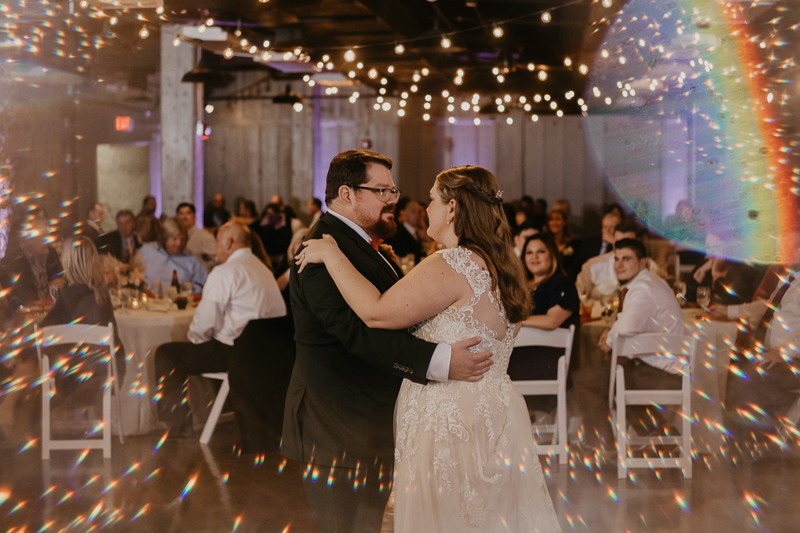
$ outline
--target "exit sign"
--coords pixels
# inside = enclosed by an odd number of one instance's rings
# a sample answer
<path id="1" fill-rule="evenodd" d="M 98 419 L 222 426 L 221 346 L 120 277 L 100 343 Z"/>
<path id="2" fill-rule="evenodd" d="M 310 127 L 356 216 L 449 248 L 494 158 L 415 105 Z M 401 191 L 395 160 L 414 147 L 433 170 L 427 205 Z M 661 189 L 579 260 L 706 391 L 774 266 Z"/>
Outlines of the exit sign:
<path id="1" fill-rule="evenodd" d="M 129 116 L 117 116 L 115 120 L 115 127 L 116 131 L 129 132 L 133 130 L 133 119 Z"/>

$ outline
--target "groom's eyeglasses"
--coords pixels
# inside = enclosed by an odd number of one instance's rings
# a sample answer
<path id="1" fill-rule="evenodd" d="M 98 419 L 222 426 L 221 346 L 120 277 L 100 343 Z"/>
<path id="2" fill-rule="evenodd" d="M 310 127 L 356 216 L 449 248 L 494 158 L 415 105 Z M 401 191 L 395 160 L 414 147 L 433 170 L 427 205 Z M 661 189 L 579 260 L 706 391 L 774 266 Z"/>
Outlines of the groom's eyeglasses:
<path id="1" fill-rule="evenodd" d="M 400 197 L 401 191 L 396 189 L 380 188 L 375 188 L 360 186 L 352 186 L 352 188 L 366 190 L 378 193 L 381 201 L 386 202 L 390 201 L 391 198 L 397 199 Z"/>

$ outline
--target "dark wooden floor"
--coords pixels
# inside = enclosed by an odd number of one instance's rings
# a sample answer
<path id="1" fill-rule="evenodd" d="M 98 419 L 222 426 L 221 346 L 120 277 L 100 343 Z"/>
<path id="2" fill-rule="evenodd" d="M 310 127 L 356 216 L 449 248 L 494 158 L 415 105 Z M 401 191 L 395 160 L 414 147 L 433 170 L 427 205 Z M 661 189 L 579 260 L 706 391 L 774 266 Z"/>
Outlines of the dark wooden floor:
<path id="1" fill-rule="evenodd" d="M 54 452 L 48 469 L 41 460 L 38 446 L 25 451 L 3 450 L 0 455 L 0 531 L 20 532 L 109 530 L 113 531 L 204 532 L 297 533 L 315 531 L 303 491 L 300 465 L 285 461 L 277 454 L 266 455 L 262 461 L 254 456 L 233 454 L 234 430 L 232 423 L 220 425 L 209 447 L 201 447 L 196 439 L 168 441 L 156 451 L 159 435 L 126 439 L 124 446 L 115 441 L 112 460 L 104 462 L 99 451 L 90 452 L 80 463 L 81 451 Z M 800 456 L 795 451 L 781 451 L 776 447 L 758 461 L 732 461 L 731 455 L 701 456 L 695 463 L 693 480 L 684 480 L 676 470 L 636 471 L 633 480 L 617 481 L 615 463 L 598 464 L 595 457 L 573 453 L 571 466 L 559 467 L 543 458 L 548 485 L 565 531 L 660 531 L 681 532 L 798 531 L 800 518 L 797 496 L 800 491 Z M 384 531 L 392 531 L 390 514 L 386 517 Z"/>

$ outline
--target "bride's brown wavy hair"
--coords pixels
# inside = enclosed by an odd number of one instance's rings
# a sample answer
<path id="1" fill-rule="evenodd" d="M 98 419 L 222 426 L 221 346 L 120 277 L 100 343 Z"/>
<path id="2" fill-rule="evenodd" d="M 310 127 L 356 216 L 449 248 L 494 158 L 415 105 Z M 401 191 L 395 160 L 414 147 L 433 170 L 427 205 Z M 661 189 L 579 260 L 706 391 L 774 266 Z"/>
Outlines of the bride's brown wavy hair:
<path id="1" fill-rule="evenodd" d="M 445 202 L 455 200 L 454 230 L 459 245 L 476 253 L 483 259 L 492 278 L 492 290 L 498 289 L 509 321 L 516 323 L 528 317 L 530 309 L 530 296 L 526 288 L 523 267 L 514 251 L 511 231 L 502 208 L 503 202 L 496 177 L 486 169 L 475 166 L 457 166 L 445 170 L 436 177 L 439 192 Z"/>

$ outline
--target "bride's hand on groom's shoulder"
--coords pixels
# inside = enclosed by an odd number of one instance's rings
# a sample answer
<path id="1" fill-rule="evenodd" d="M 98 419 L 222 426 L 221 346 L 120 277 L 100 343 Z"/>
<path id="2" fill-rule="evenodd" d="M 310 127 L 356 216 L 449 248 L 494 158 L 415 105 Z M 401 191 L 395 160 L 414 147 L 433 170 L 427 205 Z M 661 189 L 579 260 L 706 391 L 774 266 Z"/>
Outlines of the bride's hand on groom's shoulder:
<path id="1" fill-rule="evenodd" d="M 307 264 L 316 263 L 325 263 L 331 259 L 335 254 L 340 253 L 336 240 L 330 235 L 324 234 L 322 239 L 314 239 L 303 242 L 303 247 L 295 257 L 296 264 L 299 265 L 298 273 L 301 273 Z"/>
<path id="2" fill-rule="evenodd" d="M 475 337 L 452 344 L 452 350 L 449 373 L 449 379 L 461 381 L 476 382 L 481 380 L 483 376 L 490 368 L 493 363 L 491 352 L 484 352 L 474 353 L 467 348 L 477 345 L 481 341 L 480 337 Z"/>

